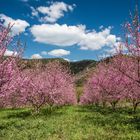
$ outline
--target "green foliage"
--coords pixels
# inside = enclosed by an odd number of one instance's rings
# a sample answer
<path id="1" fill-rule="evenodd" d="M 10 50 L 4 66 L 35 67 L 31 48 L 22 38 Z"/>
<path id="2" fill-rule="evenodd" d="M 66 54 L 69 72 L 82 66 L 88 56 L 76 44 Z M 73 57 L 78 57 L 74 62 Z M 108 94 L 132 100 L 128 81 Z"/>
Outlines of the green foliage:
<path id="1" fill-rule="evenodd" d="M 83 93 L 83 87 L 81 86 L 77 86 L 76 89 L 76 94 L 78 103 L 80 100 L 80 98 Z"/>
<path id="2" fill-rule="evenodd" d="M 68 66 L 70 69 L 72 73 L 72 74 L 76 74 L 88 68 L 95 67 L 96 65 L 96 61 L 94 60 L 85 60 L 74 62 L 69 62 L 65 60 L 62 58 L 49 58 L 47 59 L 25 59 L 21 60 L 22 62 L 23 65 L 24 63 L 24 68 L 34 68 L 37 64 L 41 63 L 42 66 L 46 65 L 48 62 L 57 60 L 63 64 L 64 65 Z"/>
<path id="3" fill-rule="evenodd" d="M 125 108 L 118 109 L 114 112 L 112 112 L 111 108 L 106 108 L 104 109 L 100 107 L 88 106 L 74 106 L 76 107 L 68 106 L 63 107 L 55 108 L 51 112 L 47 109 L 43 109 L 40 115 L 35 116 L 31 115 L 31 111 L 28 109 L 22 109 L 12 110 L 10 109 L 0 110 L 0 140 L 140 140 L 140 109 L 138 109 L 137 114 L 131 114 L 131 109 Z"/>
<path id="4" fill-rule="evenodd" d="M 70 63 L 70 68 L 72 72 L 72 73 L 76 74 L 86 69 L 93 67 L 95 67 L 97 62 L 94 60 L 81 60 L 83 61 L 71 62 Z"/>

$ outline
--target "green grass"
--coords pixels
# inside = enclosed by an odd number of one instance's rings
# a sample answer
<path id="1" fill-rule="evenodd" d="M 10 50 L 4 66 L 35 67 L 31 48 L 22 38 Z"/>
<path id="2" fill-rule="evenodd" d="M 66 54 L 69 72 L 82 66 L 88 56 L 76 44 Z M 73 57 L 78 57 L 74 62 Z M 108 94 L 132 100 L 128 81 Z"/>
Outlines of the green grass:
<path id="1" fill-rule="evenodd" d="M 76 94 L 78 102 L 80 101 L 80 98 L 83 92 L 83 86 L 77 86 L 76 89 Z"/>
<path id="2" fill-rule="evenodd" d="M 67 106 L 61 108 L 55 109 L 50 113 L 47 109 L 43 109 L 39 115 L 35 116 L 31 115 L 31 111 L 28 109 L 14 109 L 16 110 L 6 109 L 0 110 L 0 140 L 140 140 L 140 108 L 136 114 L 132 114 L 130 109 L 124 109 L 126 108 L 118 109 L 115 113 L 109 108 L 103 109 L 98 107 L 86 106 L 77 106 L 73 107 L 71 106 Z"/>

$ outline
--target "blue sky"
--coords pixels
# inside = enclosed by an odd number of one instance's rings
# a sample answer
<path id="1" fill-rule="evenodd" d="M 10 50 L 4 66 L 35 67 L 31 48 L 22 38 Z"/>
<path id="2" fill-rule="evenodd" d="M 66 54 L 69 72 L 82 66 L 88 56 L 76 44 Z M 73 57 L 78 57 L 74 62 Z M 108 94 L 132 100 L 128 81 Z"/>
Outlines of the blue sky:
<path id="1" fill-rule="evenodd" d="M 6 27 L 9 22 L 14 23 L 13 32 L 14 37 L 20 33 L 22 41 L 28 43 L 24 53 L 24 57 L 33 59 L 38 58 L 48 58 L 61 57 L 68 60 L 73 61 L 81 60 L 86 59 L 97 59 L 102 56 L 107 55 L 114 52 L 114 46 L 118 46 L 123 34 L 121 25 L 127 20 L 129 19 L 129 10 L 134 10 L 135 0 L 65 0 L 61 1 L 37 0 L 0 0 L 0 19 Z M 7 56 L 12 52 L 7 49 Z"/>

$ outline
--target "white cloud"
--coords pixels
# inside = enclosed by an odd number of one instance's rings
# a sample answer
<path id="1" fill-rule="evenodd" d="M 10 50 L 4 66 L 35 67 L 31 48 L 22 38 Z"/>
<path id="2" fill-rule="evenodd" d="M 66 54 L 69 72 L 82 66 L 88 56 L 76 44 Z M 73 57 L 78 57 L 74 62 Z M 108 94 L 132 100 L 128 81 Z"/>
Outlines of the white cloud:
<path id="1" fill-rule="evenodd" d="M 32 26 L 31 31 L 34 37 L 35 37 L 35 41 L 47 44 L 50 44 L 60 46 L 71 46 L 78 43 L 81 39 L 84 34 L 84 27 L 82 26 L 67 26 L 66 24 L 62 25 L 56 24 L 44 24 L 40 25 L 36 25 Z"/>
<path id="2" fill-rule="evenodd" d="M 65 56 L 70 54 L 70 51 L 69 51 L 62 49 L 57 49 L 53 50 L 49 52 L 48 53 L 48 54 L 53 56 L 60 57 Z"/>
<path id="3" fill-rule="evenodd" d="M 104 59 L 108 57 L 112 56 L 112 55 L 105 53 L 104 53 L 98 56 L 99 61 L 100 59 Z"/>
<path id="4" fill-rule="evenodd" d="M 33 54 L 31 57 L 31 59 L 42 59 L 42 56 L 39 54 Z"/>
<path id="5" fill-rule="evenodd" d="M 85 33 L 84 38 L 80 40 L 82 41 L 79 42 L 79 44 L 81 47 L 81 49 L 86 50 L 96 50 L 100 49 L 105 46 L 107 46 L 111 47 L 115 44 L 117 40 L 116 36 L 111 34 L 110 31 L 112 30 L 109 28 L 107 28 L 99 32 L 93 31 L 94 32 Z"/>
<path id="6" fill-rule="evenodd" d="M 42 51 L 41 53 L 42 55 L 46 55 L 49 54 L 45 51 Z"/>
<path id="7" fill-rule="evenodd" d="M 48 22 L 52 23 L 55 22 L 60 18 L 64 16 L 64 12 L 72 11 L 75 5 L 69 5 L 63 2 L 52 2 L 50 6 L 49 7 L 41 6 L 36 9 L 37 10 L 32 9 L 32 13 L 36 13 L 37 11 L 45 16 L 43 17 L 41 17 L 40 20 L 42 22 Z"/>
<path id="8" fill-rule="evenodd" d="M 4 56 L 16 56 L 17 54 L 18 53 L 7 49 L 4 54 Z"/>
<path id="9" fill-rule="evenodd" d="M 30 24 L 24 20 L 18 19 L 14 20 L 14 19 L 3 14 L 0 14 L 0 20 L 4 22 L 3 24 L 5 24 L 3 25 L 7 27 L 9 23 L 12 25 L 13 25 L 12 30 L 13 35 L 18 35 L 20 33 L 24 32 L 27 27 L 31 25 Z"/>
<path id="10" fill-rule="evenodd" d="M 30 7 L 32 11 L 31 13 L 32 17 L 38 17 L 39 15 L 38 11 L 33 7 L 32 6 Z"/>
<path id="11" fill-rule="evenodd" d="M 127 49 L 125 46 L 125 44 L 121 42 L 116 42 L 114 45 L 114 47 L 106 49 L 105 52 L 106 53 L 110 55 L 112 55 L 116 54 L 120 51 L 123 51 L 121 52 L 126 53 Z"/>
<path id="12" fill-rule="evenodd" d="M 100 30 L 104 28 L 104 26 L 102 24 L 99 28 Z"/>
<path id="13" fill-rule="evenodd" d="M 72 60 L 72 62 L 75 62 L 79 60 L 77 60 Z"/>
<path id="14" fill-rule="evenodd" d="M 121 42 L 116 42 L 113 47 L 108 48 L 104 50 L 104 51 L 100 56 L 99 54 L 99 58 L 104 58 L 118 54 L 120 51 L 124 53 L 124 54 L 128 53 L 127 50 L 128 49 L 124 46 L 126 45 Z M 119 37 L 118 40 L 121 40 Z"/>
<path id="15" fill-rule="evenodd" d="M 31 27 L 31 32 L 33 35 L 35 39 L 34 40 L 38 42 L 47 44 L 56 45 L 62 47 L 72 46 L 75 45 L 80 46 L 80 49 L 87 50 L 98 50 L 105 46 L 111 47 L 116 44 L 119 40 L 121 38 L 116 37 L 115 35 L 111 34 L 111 27 L 106 28 L 100 31 L 101 32 L 97 32 L 94 30 L 90 30 L 92 31 L 87 30 L 85 25 L 69 26 L 65 24 L 61 25 L 57 24 L 43 24 L 41 25 L 35 25 Z"/>
<path id="16" fill-rule="evenodd" d="M 63 58 L 64 60 L 70 62 L 70 59 L 66 58 Z"/>

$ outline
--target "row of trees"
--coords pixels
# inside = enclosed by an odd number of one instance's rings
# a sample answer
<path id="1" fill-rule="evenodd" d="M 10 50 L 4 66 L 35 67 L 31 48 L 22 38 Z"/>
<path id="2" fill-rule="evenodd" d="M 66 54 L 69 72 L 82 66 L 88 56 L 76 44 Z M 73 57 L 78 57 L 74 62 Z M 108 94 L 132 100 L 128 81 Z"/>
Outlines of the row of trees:
<path id="1" fill-rule="evenodd" d="M 18 49 L 15 51 L 13 51 L 13 55 L 9 57 L 4 57 L 5 52 L 7 51 L 8 47 L 11 42 L 12 38 L 10 35 L 10 33 L 12 26 L 9 25 L 7 28 L 0 24 L 0 106 L 7 107 L 11 107 L 32 106 L 37 114 L 42 107 L 46 105 L 52 106 L 57 105 L 61 105 L 76 104 L 76 99 L 74 79 L 72 75 L 70 74 L 69 69 L 65 67 L 57 61 L 49 62 L 46 66 L 42 67 L 39 65 L 32 69 L 27 69 L 23 70 L 19 65 L 19 61 L 21 56 L 22 49 Z M 90 77 L 84 87 L 84 93 L 80 100 L 80 104 L 102 104 L 104 107 L 108 102 L 115 110 L 116 104 L 120 101 L 127 101 L 132 102 L 134 110 L 135 112 L 137 107 L 140 103 L 140 31 L 139 33 L 140 27 L 138 13 L 138 8 L 136 7 L 135 15 L 132 19 L 132 23 L 125 23 L 126 35 L 126 39 L 125 43 L 122 43 L 121 46 L 114 57 L 107 63 L 106 61 L 102 61 L 96 68 L 96 69 Z M 18 41 L 17 46 L 20 45 Z"/>
<path id="2" fill-rule="evenodd" d="M 119 58 L 114 58 L 113 62 L 112 62 L 109 64 L 104 63 L 100 63 L 97 67 L 95 71 L 90 77 L 85 85 L 84 89 L 84 93 L 81 99 L 80 103 L 83 104 L 101 104 L 104 108 L 105 106 L 105 105 L 109 103 L 112 107 L 114 109 L 119 101 L 123 101 L 121 102 L 128 101 L 134 104 L 133 105 L 134 110 L 135 112 L 138 105 L 140 102 L 140 86 L 135 81 L 130 78 L 131 77 L 137 78 L 135 66 L 136 65 L 136 61 L 132 58 L 127 56 L 116 56 Z M 117 60 L 115 59 L 119 59 L 120 60 L 121 57 L 121 62 L 120 62 Z M 124 72 L 127 72 L 127 74 L 122 73 Z M 117 62 L 118 62 L 120 63 L 116 63 Z"/>
<path id="3" fill-rule="evenodd" d="M 136 9 L 134 17 L 131 16 L 132 22 L 130 23 L 127 22 L 125 25 L 125 37 L 126 35 L 125 43 L 121 43 L 119 50 L 116 50 L 116 55 L 107 63 L 104 61 L 98 65 L 96 70 L 90 77 L 85 85 L 84 91 L 84 95 L 81 98 L 81 104 L 94 104 L 92 103 L 98 104 L 102 104 L 103 106 L 107 103 L 111 104 L 111 105 L 114 110 L 116 105 L 119 101 L 123 101 L 125 100 L 131 102 L 133 105 L 134 112 L 135 112 L 137 107 L 140 103 L 140 28 L 138 11 L 138 7 L 136 5 Z"/>
<path id="4" fill-rule="evenodd" d="M 7 29 L 1 25 L 0 26 L 0 103 L 1 107 L 15 107 L 28 106 L 32 106 L 37 113 L 39 112 L 41 107 L 45 105 L 53 106 L 55 105 L 59 105 L 76 104 L 75 87 L 74 83 L 74 79 L 67 68 L 62 65 L 57 61 L 51 62 L 49 62 L 46 66 L 42 67 L 39 65 L 34 69 L 28 69 L 24 70 L 20 67 L 19 66 L 19 61 L 21 52 L 14 51 L 12 56 L 8 57 L 5 57 L 4 55 L 12 39 L 10 35 L 11 28 L 10 24 Z"/>

